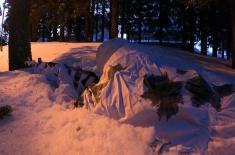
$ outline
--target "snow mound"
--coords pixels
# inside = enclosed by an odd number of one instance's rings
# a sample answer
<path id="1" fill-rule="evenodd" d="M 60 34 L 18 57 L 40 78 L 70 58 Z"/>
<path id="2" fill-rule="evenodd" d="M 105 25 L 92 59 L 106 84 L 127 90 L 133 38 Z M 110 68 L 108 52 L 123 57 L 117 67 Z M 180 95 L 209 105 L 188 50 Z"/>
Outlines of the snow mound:
<path id="1" fill-rule="evenodd" d="M 43 110 L 51 106 L 50 102 L 51 103 L 54 97 L 53 93 L 53 89 L 50 86 L 48 81 L 45 76 L 37 74 L 33 74 L 26 72 L 18 71 L 13 72 L 1 73 L 0 74 L 0 83 L 1 87 L 2 87 L 0 91 L 1 95 L 0 104 L 10 104 L 14 107 L 22 107 L 20 106 L 26 107 L 29 109 L 35 109 L 39 111 Z M 40 106 L 37 105 L 40 103 Z"/>
<path id="2" fill-rule="evenodd" d="M 127 45 L 123 47 L 121 47 L 111 55 L 107 62 L 101 70 L 103 69 L 103 73 L 97 86 L 98 87 L 103 85 L 103 89 L 97 91 L 101 91 L 100 98 L 100 102 L 95 100 L 91 103 L 91 100 L 89 96 L 89 89 L 85 95 L 85 107 L 94 111 L 98 113 L 106 115 L 113 118 L 118 119 L 130 117 L 136 113 L 137 113 L 141 106 L 147 106 L 150 104 L 138 103 L 142 100 L 140 97 L 144 92 L 144 87 L 143 82 L 145 74 L 160 74 L 160 72 L 156 65 L 152 63 L 148 57 L 139 51 L 130 49 Z M 110 53 L 106 50 L 114 50 L 110 46 L 112 43 L 106 43 L 110 47 L 105 48 L 105 44 L 99 50 L 105 49 L 105 53 Z M 118 66 L 119 64 L 121 68 L 119 70 L 112 67 Z M 120 44 L 126 44 L 122 39 Z M 110 72 L 115 72 L 111 76 Z M 115 44 L 118 40 L 114 40 Z M 102 53 L 102 51 L 98 51 L 98 53 Z M 105 60 L 101 61 L 99 62 L 105 62 Z M 97 64 L 99 66 L 103 66 L 101 65 Z"/>
<path id="3" fill-rule="evenodd" d="M 147 89 L 144 83 L 144 79 L 146 75 L 156 75 L 160 76 L 166 73 L 172 81 L 185 81 L 197 76 L 198 76 L 197 72 L 193 70 L 189 70 L 184 74 L 177 74 L 176 68 L 168 67 L 163 67 L 159 64 L 154 62 L 151 58 L 147 53 L 149 49 L 147 48 L 142 48 L 138 45 L 128 44 L 124 41 L 120 39 L 116 39 L 107 42 L 102 45 L 98 50 L 97 55 L 98 62 L 106 62 L 104 67 L 100 67 L 104 64 L 96 64 L 99 66 L 99 70 L 102 70 L 102 75 L 98 84 L 94 86 L 87 90 L 84 94 L 85 103 L 85 107 L 97 113 L 106 115 L 115 119 L 124 120 L 128 119 L 135 116 L 137 114 L 142 112 L 146 108 L 148 109 L 151 102 L 141 97 Z M 188 95 L 185 90 L 184 94 L 185 96 L 186 103 L 189 107 Z M 106 56 L 101 57 L 98 55 L 102 55 L 102 51 L 104 56 L 106 54 L 110 56 Z M 111 47 L 113 44 L 117 45 L 113 48 Z M 89 95 L 91 91 L 94 95 Z M 112 50 L 117 49 L 116 52 Z M 104 60 L 108 58 L 108 60 Z"/>
<path id="4" fill-rule="evenodd" d="M 136 126 L 147 127 L 154 126 L 156 130 L 156 136 L 161 139 L 165 139 L 170 142 L 171 149 L 180 144 L 184 147 L 189 148 L 190 152 L 188 153 L 198 152 L 202 153 L 207 151 L 207 145 L 210 140 L 212 134 L 211 131 L 212 126 L 211 123 L 214 122 L 215 114 L 222 115 L 228 112 L 225 111 L 218 113 L 209 104 L 199 107 L 193 107 L 190 94 L 187 90 L 183 88 L 182 93 L 184 104 L 179 105 L 179 112 L 169 120 L 159 120 L 156 114 L 156 108 L 152 106 L 151 101 L 141 97 L 146 90 L 147 89 L 143 83 L 145 75 L 161 75 L 166 72 L 172 81 L 180 81 L 184 82 L 195 77 L 202 76 L 195 69 L 189 69 L 183 74 L 177 72 L 177 66 L 173 67 L 162 62 L 158 54 L 151 54 L 151 48 L 147 48 L 143 46 L 132 44 L 127 44 L 125 41 L 117 39 L 113 41 L 112 40 L 105 43 L 98 49 L 97 62 L 98 69 L 102 71 L 102 75 L 98 84 L 86 90 L 83 95 L 84 96 L 85 108 L 90 110 L 98 114 L 104 115 L 117 120 L 121 122 L 130 124 Z M 206 75 L 205 81 L 211 84 L 213 83 Z M 231 103 L 235 102 L 233 100 L 225 102 L 223 99 L 221 104 Z M 102 53 L 108 55 L 101 57 Z M 235 98 L 235 93 L 230 96 Z M 115 45 L 114 49 L 111 45 Z"/>
<path id="5" fill-rule="evenodd" d="M 103 72 L 103 68 L 114 52 L 115 52 L 121 47 L 128 44 L 128 41 L 121 39 L 114 39 L 111 41 L 107 41 L 100 45 L 97 52 L 96 57 L 97 67 L 99 72 L 101 73 Z"/>

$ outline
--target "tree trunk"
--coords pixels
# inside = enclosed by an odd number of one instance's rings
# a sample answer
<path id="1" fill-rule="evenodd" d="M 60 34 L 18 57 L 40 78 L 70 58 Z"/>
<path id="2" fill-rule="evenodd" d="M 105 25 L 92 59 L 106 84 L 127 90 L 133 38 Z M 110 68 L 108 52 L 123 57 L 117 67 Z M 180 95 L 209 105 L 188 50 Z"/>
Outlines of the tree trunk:
<path id="1" fill-rule="evenodd" d="M 194 33 L 193 32 L 190 36 L 190 40 L 189 51 L 192 53 L 194 53 L 195 39 Z"/>
<path id="2" fill-rule="evenodd" d="M 98 42 L 98 38 L 99 28 L 99 12 L 98 14 L 99 10 L 99 2 L 100 1 L 96 0 L 96 19 L 95 17 L 96 24 L 96 28 L 95 26 L 96 30 L 96 42 Z"/>
<path id="3" fill-rule="evenodd" d="M 85 22 L 85 40 L 86 42 L 90 42 L 91 38 L 90 39 L 89 26 L 91 23 L 90 24 L 90 19 L 89 15 L 90 17 L 89 13 L 86 13 Z"/>
<path id="4" fill-rule="evenodd" d="M 87 5 L 87 12 L 85 14 L 85 41 L 87 42 L 91 42 L 93 39 L 93 24 L 92 19 L 93 21 L 92 17 L 93 19 L 93 3 L 92 5 L 89 1 L 86 5 Z"/>
<path id="5" fill-rule="evenodd" d="M 111 5 L 110 3 L 111 9 L 110 8 L 111 12 L 111 25 L 110 36 L 111 40 L 113 38 L 117 38 L 118 36 L 118 0 L 111 0 Z"/>
<path id="6" fill-rule="evenodd" d="M 105 14 L 106 10 L 105 12 L 106 6 L 105 8 L 106 4 L 106 0 L 102 0 L 102 28 L 101 41 L 103 42 L 104 41 L 105 31 Z"/>
<path id="7" fill-rule="evenodd" d="M 227 60 L 230 60 L 231 59 L 231 48 L 229 47 L 230 45 L 227 46 L 227 48 L 226 48 L 226 52 L 228 52 L 226 53 L 227 54 Z M 229 37 L 230 38 L 230 37 Z M 231 40 L 231 39 L 230 40 Z"/>
<path id="8" fill-rule="evenodd" d="M 53 39 L 52 37 L 53 41 L 57 41 L 58 37 L 57 29 L 57 25 L 55 24 L 54 24 L 53 28 L 52 32 L 53 30 L 52 34 L 53 32 Z"/>
<path id="9" fill-rule="evenodd" d="M 42 25 L 42 42 L 45 42 L 46 32 L 45 20 L 43 18 Z"/>
<path id="10" fill-rule="evenodd" d="M 91 17 L 90 26 L 90 41 L 94 41 L 93 37 L 94 29 L 94 20 L 95 6 L 95 1 L 97 0 L 92 0 L 90 6 L 91 4 L 91 15 L 90 19 Z"/>
<path id="11" fill-rule="evenodd" d="M 139 0 L 137 1 L 138 5 L 138 43 L 141 43 L 142 37 L 142 19 L 143 21 L 142 12 L 142 5 L 141 0 Z"/>
<path id="12" fill-rule="evenodd" d="M 217 57 L 218 45 L 218 39 L 215 35 L 213 39 L 213 54 L 212 52 L 213 57 Z"/>
<path id="13" fill-rule="evenodd" d="M 160 24 L 159 31 L 159 42 L 161 46 L 163 42 L 163 26 L 164 25 Z"/>
<path id="14" fill-rule="evenodd" d="M 163 4 L 162 3 L 164 2 L 160 1 L 159 4 L 160 9 L 159 16 L 159 41 L 160 45 L 162 45 L 163 39 L 163 27 L 164 29 L 163 16 L 164 16 L 163 13 Z"/>
<path id="15" fill-rule="evenodd" d="M 92 40 L 92 36 L 91 38 L 92 34 L 91 35 L 92 32 L 91 23 L 92 25 L 91 20 L 91 13 L 89 10 L 86 14 L 85 21 L 85 41 L 87 42 L 91 42 Z"/>
<path id="16" fill-rule="evenodd" d="M 33 17 L 35 18 L 31 19 L 30 23 L 32 24 L 30 24 L 31 30 L 31 40 L 32 42 L 36 42 L 38 39 L 38 25 L 40 18 L 36 16 L 37 17 Z"/>
<path id="17" fill-rule="evenodd" d="M 189 30 L 190 30 L 189 35 L 190 44 L 189 45 L 189 50 L 192 54 L 193 53 L 195 52 L 194 49 L 196 37 L 195 38 L 196 30 L 196 16 L 194 6 L 189 6 L 189 11 L 188 9 L 190 18 L 189 21 L 189 27 L 190 25 Z"/>
<path id="18" fill-rule="evenodd" d="M 222 52 L 222 59 L 226 58 L 225 57 L 225 52 L 224 45 L 222 45 L 222 50 L 221 48 Z"/>
<path id="19" fill-rule="evenodd" d="M 231 17 L 232 29 L 232 37 L 231 44 L 232 48 L 231 46 L 232 60 L 232 68 L 234 68 L 235 70 L 235 2 L 231 0 L 230 3 L 231 1 L 230 9 L 231 15 L 230 19 Z"/>
<path id="20" fill-rule="evenodd" d="M 181 32 L 182 36 L 181 34 L 182 38 L 182 47 L 183 49 L 187 49 L 187 38 L 188 40 L 186 33 L 187 35 L 187 30 L 186 25 L 187 21 L 186 20 L 186 6 L 184 5 L 183 4 L 181 8 L 182 12 L 182 16 L 181 14 L 182 18 L 182 31 Z"/>
<path id="21" fill-rule="evenodd" d="M 30 41 L 30 0 L 11 0 L 10 2 L 11 8 L 10 7 L 9 35 L 9 70 L 13 70 L 20 69 L 25 67 L 25 63 L 28 59 L 32 59 Z"/>
<path id="22" fill-rule="evenodd" d="M 125 24 L 125 19 L 126 5 L 125 0 L 120 1 L 122 2 L 121 6 L 122 10 L 121 15 L 121 38 L 124 38 Z"/>
<path id="23" fill-rule="evenodd" d="M 232 55 L 232 66 L 235 70 L 235 20 L 234 22 L 235 19 L 231 19 L 233 20 L 233 26 L 232 30 L 233 34 L 232 39 L 232 53 L 231 51 Z"/>
<path id="24" fill-rule="evenodd" d="M 201 33 L 201 54 L 203 55 L 207 55 L 207 36 L 203 30 Z"/>
<path id="25" fill-rule="evenodd" d="M 63 21 L 60 26 L 60 41 L 64 41 L 65 40 L 64 36 L 65 32 L 64 34 L 65 28 Z"/>
<path id="26" fill-rule="evenodd" d="M 200 33 L 201 43 L 201 54 L 203 55 L 207 55 L 207 36 L 206 23 L 205 10 L 203 7 L 200 12 L 200 29 L 201 35 Z"/>
<path id="27" fill-rule="evenodd" d="M 52 26 L 53 25 L 49 24 L 47 30 L 47 35 L 48 41 L 52 41 L 52 32 L 51 34 L 52 30 Z"/>
<path id="28" fill-rule="evenodd" d="M 227 38 L 225 43 L 227 43 L 225 45 L 227 57 L 227 60 L 231 60 L 232 48 L 232 39 L 233 41 L 232 36 L 232 16 L 231 18 L 232 14 L 231 16 L 232 11 L 230 11 L 229 16 L 229 23 L 228 27 Z M 230 4 L 231 3 L 228 3 L 228 8 Z"/>
<path id="29" fill-rule="evenodd" d="M 71 41 L 72 29 L 72 22 L 70 19 L 67 23 L 67 41 Z"/>
<path id="30" fill-rule="evenodd" d="M 75 24 L 74 32 L 75 32 L 76 41 L 80 42 L 81 40 L 81 35 L 80 37 L 81 31 L 81 27 L 80 26 L 81 20 L 80 19 L 76 19 Z"/>
<path id="31" fill-rule="evenodd" d="M 131 14 L 130 7 L 131 3 L 130 5 L 131 1 L 129 0 L 125 0 L 127 1 L 126 4 L 126 9 L 127 7 L 126 12 L 127 16 L 126 19 L 127 17 L 126 22 L 126 26 L 127 40 L 130 40 L 130 36 L 131 26 L 130 22 L 131 18 Z"/>
<path id="32" fill-rule="evenodd" d="M 32 22 L 31 25 L 31 41 L 36 42 L 37 40 L 38 34 L 37 29 L 38 31 L 38 24 L 36 22 Z"/>

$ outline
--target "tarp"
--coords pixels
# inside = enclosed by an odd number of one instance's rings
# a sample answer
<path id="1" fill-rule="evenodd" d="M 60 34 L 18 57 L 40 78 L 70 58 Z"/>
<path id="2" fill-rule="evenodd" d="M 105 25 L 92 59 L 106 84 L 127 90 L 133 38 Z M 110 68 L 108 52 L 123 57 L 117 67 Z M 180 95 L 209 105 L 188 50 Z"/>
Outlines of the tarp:
<path id="1" fill-rule="evenodd" d="M 166 66 L 162 67 L 156 60 L 161 58 L 151 57 L 151 49 L 139 45 L 129 44 L 124 40 L 116 39 L 104 43 L 98 50 L 96 58 L 98 69 L 102 74 L 98 84 L 87 89 L 86 90 L 83 95 L 84 99 L 85 108 L 99 114 L 104 115 L 135 126 L 145 127 L 154 126 L 156 130 L 156 137 L 168 142 L 171 144 L 164 149 L 173 152 L 177 149 L 176 154 L 182 151 L 188 153 L 198 152 L 203 153 L 207 153 L 207 145 L 213 135 L 212 131 L 213 127 L 211 124 L 216 122 L 215 118 L 223 113 L 218 114 L 209 104 L 201 107 L 194 107 L 191 102 L 189 92 L 183 88 L 182 93 L 184 104 L 179 105 L 179 112 L 174 116 L 168 120 L 165 119 L 159 120 L 156 112 L 156 108 L 153 107 L 150 100 L 141 97 L 146 90 L 147 89 L 143 82 L 145 75 L 160 75 L 163 73 L 167 73 L 170 79 L 174 81 L 182 81 L 184 82 L 198 75 L 198 73 L 194 70 L 190 70 L 185 74 L 177 74 L 176 68 L 168 67 Z M 231 100 L 230 103 L 234 101 L 235 96 L 233 95 Z"/>

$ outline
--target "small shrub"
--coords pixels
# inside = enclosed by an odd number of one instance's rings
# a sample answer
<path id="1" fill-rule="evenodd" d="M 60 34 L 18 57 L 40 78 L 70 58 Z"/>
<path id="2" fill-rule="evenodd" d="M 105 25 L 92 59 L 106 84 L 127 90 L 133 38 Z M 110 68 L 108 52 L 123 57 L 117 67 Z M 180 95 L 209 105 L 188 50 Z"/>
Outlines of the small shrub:
<path id="1" fill-rule="evenodd" d="M 4 119 L 2 118 L 8 115 L 12 112 L 12 110 L 11 106 L 8 105 L 0 107 L 0 119 Z"/>

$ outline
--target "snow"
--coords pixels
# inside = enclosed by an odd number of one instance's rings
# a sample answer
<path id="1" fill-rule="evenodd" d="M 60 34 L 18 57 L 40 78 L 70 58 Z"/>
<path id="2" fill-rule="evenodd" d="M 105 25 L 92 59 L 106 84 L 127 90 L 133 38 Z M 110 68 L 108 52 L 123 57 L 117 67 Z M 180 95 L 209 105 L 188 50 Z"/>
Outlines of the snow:
<path id="1" fill-rule="evenodd" d="M 151 105 L 150 101 L 142 99 L 139 96 L 146 90 L 142 84 L 143 76 L 147 73 L 152 73 L 157 75 L 161 72 L 167 71 L 171 79 L 175 81 L 182 80 L 186 80 L 198 74 L 202 75 L 210 84 L 220 85 L 228 83 L 235 83 L 235 71 L 229 68 L 229 62 L 200 56 L 196 56 L 176 49 L 151 46 L 127 45 L 126 43 L 114 44 L 107 48 L 101 46 L 98 52 L 99 57 L 96 61 L 96 53 L 99 43 L 32 43 L 33 59 L 41 58 L 45 61 L 54 61 L 77 68 L 77 67 L 99 73 L 103 73 L 99 83 L 105 83 L 110 80 L 102 92 L 101 97 L 102 103 L 91 103 L 87 101 L 85 108 L 67 108 L 63 100 L 56 98 L 66 95 L 64 87 L 60 89 L 54 87 L 48 79 L 48 72 L 35 70 L 24 70 L 11 72 L 7 72 L 7 47 L 4 47 L 4 52 L 0 54 L 0 70 L 5 72 L 0 72 L 0 106 L 8 104 L 12 106 L 13 110 L 12 114 L 0 121 L 0 154 L 69 154 L 94 155 L 98 154 L 105 155 L 111 154 L 144 155 L 158 154 L 161 145 L 167 142 L 172 142 L 163 149 L 166 154 L 177 154 L 181 153 L 202 154 L 233 154 L 235 141 L 235 124 L 234 126 L 235 118 L 234 112 L 235 108 L 235 93 L 222 99 L 222 112 L 218 112 L 213 108 L 209 106 L 204 106 L 200 108 L 193 107 L 187 102 L 179 108 L 179 113 L 168 120 L 164 120 L 158 121 L 158 117 L 155 110 Z M 125 68 L 116 72 L 111 80 L 107 78 L 110 66 L 120 64 Z M 178 76 L 175 72 L 176 69 L 182 69 L 189 70 L 187 74 Z M 101 50 L 113 51 L 106 57 L 102 56 Z M 184 100 L 188 101 L 188 94 L 184 93 Z M 152 144 L 157 141 L 156 147 Z M 97 69 L 96 62 L 99 64 Z M 99 65 L 100 62 L 104 64 Z"/>
<path id="2" fill-rule="evenodd" d="M 0 144 L 0 154 L 79 154 L 83 155 L 90 154 L 90 155 L 101 154 L 151 154 L 151 149 L 148 145 L 152 140 L 154 133 L 154 129 L 151 127 L 147 128 L 135 127 L 123 124 L 109 118 L 97 115 L 83 109 L 67 109 L 59 104 L 53 104 L 53 91 L 48 82 L 43 75 L 33 74 L 21 71 L 14 71 L 16 72 L 1 73 L 0 76 L 1 94 L 0 101 L 0 105 L 9 104 L 13 107 L 13 111 L 12 115 L 0 121 L 0 135 L 1 139 Z"/>
<path id="3" fill-rule="evenodd" d="M 65 59 L 73 63 L 74 59 L 77 60 L 78 58 L 76 57 L 82 57 L 81 53 L 86 53 L 84 52 L 93 50 L 92 51 L 96 50 L 100 43 L 89 43 L 88 47 L 87 44 L 88 43 L 75 43 L 47 42 L 34 42 L 31 44 L 32 54 L 33 60 L 37 60 L 38 58 L 42 58 L 42 60 L 46 62 L 53 61 L 55 58 L 60 59 Z M 8 46 L 4 46 L 2 52 L 0 52 L 0 71 L 8 71 Z M 77 50 L 82 51 L 79 55 L 75 55 L 73 51 L 79 51 Z M 70 55 L 66 55 L 67 51 L 68 53 L 70 50 Z M 93 55 L 94 57 L 96 56 L 94 55 Z"/>

